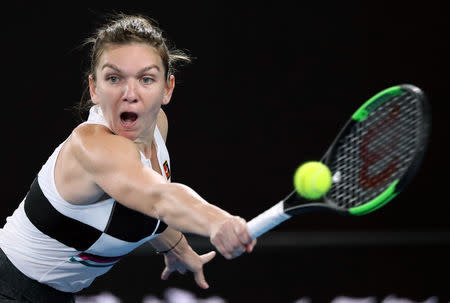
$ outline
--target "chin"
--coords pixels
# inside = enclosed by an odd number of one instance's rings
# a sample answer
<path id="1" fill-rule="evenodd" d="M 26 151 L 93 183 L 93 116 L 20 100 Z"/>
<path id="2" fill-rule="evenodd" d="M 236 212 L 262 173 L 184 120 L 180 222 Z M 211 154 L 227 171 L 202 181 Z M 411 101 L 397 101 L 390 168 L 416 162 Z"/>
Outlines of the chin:
<path id="1" fill-rule="evenodd" d="M 138 134 L 136 132 L 127 130 L 121 130 L 118 132 L 115 133 L 120 136 L 128 139 L 134 141 L 138 136 Z"/>

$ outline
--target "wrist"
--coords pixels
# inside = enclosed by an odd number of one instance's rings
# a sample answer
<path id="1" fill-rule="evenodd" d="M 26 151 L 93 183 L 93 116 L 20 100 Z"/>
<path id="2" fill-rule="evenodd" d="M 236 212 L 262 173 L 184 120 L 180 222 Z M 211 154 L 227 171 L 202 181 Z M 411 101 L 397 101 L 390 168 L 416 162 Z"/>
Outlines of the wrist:
<path id="1" fill-rule="evenodd" d="M 166 254 L 177 248 L 177 246 L 179 246 L 182 241 L 184 237 L 184 236 L 181 232 L 179 237 L 178 241 L 177 241 L 167 249 L 160 251 L 157 250 L 156 253 L 159 254 Z"/>

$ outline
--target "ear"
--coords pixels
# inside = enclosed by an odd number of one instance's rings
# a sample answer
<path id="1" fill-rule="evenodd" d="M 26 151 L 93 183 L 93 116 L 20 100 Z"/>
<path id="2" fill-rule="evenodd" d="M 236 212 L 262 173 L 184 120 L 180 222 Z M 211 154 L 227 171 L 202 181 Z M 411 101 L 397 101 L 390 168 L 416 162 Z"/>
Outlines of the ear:
<path id="1" fill-rule="evenodd" d="M 174 75 L 170 75 L 168 80 L 166 81 L 166 85 L 163 100 L 162 105 L 165 105 L 169 103 L 171 99 L 172 95 L 175 85 L 175 79 Z"/>
<path id="2" fill-rule="evenodd" d="M 97 99 L 96 92 L 96 84 L 94 79 L 93 78 L 92 74 L 90 75 L 89 76 L 89 88 L 91 100 L 94 104 L 98 104 L 99 103 Z"/>

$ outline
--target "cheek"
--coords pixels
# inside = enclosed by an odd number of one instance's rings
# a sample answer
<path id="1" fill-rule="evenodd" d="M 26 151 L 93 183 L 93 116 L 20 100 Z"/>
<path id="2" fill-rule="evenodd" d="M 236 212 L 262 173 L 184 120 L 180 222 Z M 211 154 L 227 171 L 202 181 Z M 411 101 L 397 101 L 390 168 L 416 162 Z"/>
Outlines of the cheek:
<path id="1" fill-rule="evenodd" d="M 147 104 L 146 105 L 148 114 L 153 117 L 156 117 L 159 112 L 160 109 L 163 102 L 163 94 L 162 94 L 158 91 L 153 91 L 153 92 L 146 94 L 144 98 L 147 100 L 143 102 Z"/>
<path id="2" fill-rule="evenodd" d="M 164 90 L 157 88 L 159 89 L 143 90 L 141 96 L 147 100 L 147 103 L 151 104 L 153 108 L 153 106 L 158 106 L 163 102 L 164 96 Z"/>
<path id="3" fill-rule="evenodd" d="M 102 85 L 99 85 L 98 89 L 97 87 L 97 97 L 99 101 L 105 101 L 112 100 L 120 96 L 120 92 L 116 89 L 110 87 L 106 87 Z"/>

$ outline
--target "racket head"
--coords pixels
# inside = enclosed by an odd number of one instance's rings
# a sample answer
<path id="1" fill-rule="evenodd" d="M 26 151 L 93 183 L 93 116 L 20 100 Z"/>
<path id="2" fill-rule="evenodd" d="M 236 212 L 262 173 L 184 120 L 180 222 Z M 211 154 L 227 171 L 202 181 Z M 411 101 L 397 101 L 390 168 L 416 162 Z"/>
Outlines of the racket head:
<path id="1" fill-rule="evenodd" d="M 431 115 L 430 108 L 425 95 L 418 87 L 408 84 L 402 84 L 383 90 L 364 103 L 351 117 L 328 150 L 322 160 L 331 170 L 333 177 L 333 185 L 323 199 L 328 208 L 354 215 L 362 215 L 370 213 L 386 204 L 402 191 L 415 175 L 422 161 L 426 148 L 430 132 L 431 122 Z"/>

